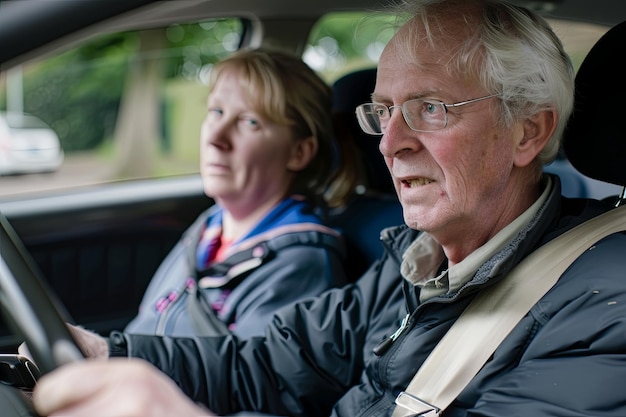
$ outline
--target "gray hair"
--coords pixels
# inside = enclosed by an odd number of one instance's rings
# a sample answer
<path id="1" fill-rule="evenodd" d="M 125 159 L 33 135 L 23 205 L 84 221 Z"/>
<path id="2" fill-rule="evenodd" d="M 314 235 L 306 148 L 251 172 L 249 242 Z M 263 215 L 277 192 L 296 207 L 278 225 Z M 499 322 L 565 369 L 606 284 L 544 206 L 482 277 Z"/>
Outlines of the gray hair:
<path id="1" fill-rule="evenodd" d="M 558 122 L 555 132 L 537 158 L 539 167 L 554 160 L 558 152 L 565 126 L 573 109 L 574 97 L 574 70 L 569 57 L 565 52 L 560 40 L 542 17 L 531 11 L 503 0 L 402 0 L 396 5 L 405 18 L 412 20 L 411 24 L 421 23 L 430 45 L 437 46 L 436 37 L 447 36 L 451 28 L 442 26 L 442 19 L 462 13 L 459 8 L 478 12 L 464 20 L 471 34 L 456 52 L 448 69 L 475 76 L 489 93 L 499 95 L 502 103 L 500 121 L 503 126 L 510 126 L 513 121 L 527 118 L 544 110 L 557 110 Z M 413 37 L 408 41 L 412 44 L 418 40 Z M 407 45 L 406 51 L 412 51 L 411 45 Z"/>

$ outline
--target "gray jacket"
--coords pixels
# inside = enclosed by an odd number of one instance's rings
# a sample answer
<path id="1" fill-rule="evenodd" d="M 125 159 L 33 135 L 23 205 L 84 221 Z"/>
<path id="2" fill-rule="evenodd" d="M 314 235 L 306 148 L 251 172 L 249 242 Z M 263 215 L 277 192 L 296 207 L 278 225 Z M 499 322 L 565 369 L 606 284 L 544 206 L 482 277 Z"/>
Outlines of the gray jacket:
<path id="1" fill-rule="evenodd" d="M 278 415 L 307 416 L 391 416 L 396 395 L 406 387 L 429 353 L 480 289 L 500 279 L 533 250 L 567 230 L 608 209 L 601 201 L 562 199 L 558 184 L 542 208 L 524 231 L 524 239 L 517 239 L 480 268 L 476 275 L 457 292 L 419 302 L 419 288 L 411 286 L 399 276 L 399 263 L 402 253 L 419 233 L 405 227 L 386 229 L 382 235 L 387 252 L 358 282 L 280 311 L 265 331 L 265 337 L 251 339 L 242 344 L 234 337 L 194 339 L 164 339 L 113 334 L 110 340 L 111 354 L 144 357 L 175 377 L 184 392 L 219 414 L 227 414 L 242 410 L 255 410 Z M 626 416 L 626 397 L 621 385 L 626 379 L 626 234 L 614 234 L 600 241 L 576 260 L 555 285 L 531 310 L 504 340 L 493 356 L 445 413 L 445 417 Z M 410 318 L 408 327 L 395 342 L 375 354 L 373 349 L 395 331 L 408 311 Z M 238 373 L 246 369 L 245 379 Z"/>
<path id="2" fill-rule="evenodd" d="M 219 288 L 200 288 L 197 284 L 198 275 L 195 258 L 197 245 L 208 219 L 217 210 L 210 208 L 203 213 L 185 233 L 160 266 L 148 287 L 139 308 L 139 313 L 124 330 L 129 333 L 153 335 L 180 336 L 205 335 L 193 321 L 201 320 L 206 315 L 216 316 L 220 333 L 229 333 L 228 327 L 241 338 L 261 334 L 276 310 L 298 300 L 318 295 L 327 289 L 343 285 L 346 281 L 344 266 L 345 250 L 343 241 L 339 233 L 321 224 L 307 223 L 298 223 L 277 228 L 250 241 L 255 244 L 234 253 L 222 262 L 211 265 L 211 272 L 227 276 L 231 280 Z M 224 288 L 228 288 L 230 292 L 218 316 L 208 307 L 219 298 Z"/>

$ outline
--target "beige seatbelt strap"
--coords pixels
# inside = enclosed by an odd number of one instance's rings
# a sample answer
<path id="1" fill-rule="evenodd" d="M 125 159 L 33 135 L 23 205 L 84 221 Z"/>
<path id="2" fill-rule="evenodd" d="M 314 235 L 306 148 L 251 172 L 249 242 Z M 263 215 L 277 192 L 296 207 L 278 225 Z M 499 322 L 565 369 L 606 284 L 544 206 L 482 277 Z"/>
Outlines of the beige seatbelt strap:
<path id="1" fill-rule="evenodd" d="M 398 395 L 393 417 L 420 415 L 425 416 L 438 416 L 458 395 L 483 366 L 501 342 L 517 324 L 556 282 L 573 261 L 596 242 L 609 235 L 621 231 L 626 231 L 626 206 L 622 206 L 594 218 L 570 230 L 539 248 L 525 259 L 499 283 L 483 290 L 461 315 L 438 344 L 418 371 L 405 391 Z"/>

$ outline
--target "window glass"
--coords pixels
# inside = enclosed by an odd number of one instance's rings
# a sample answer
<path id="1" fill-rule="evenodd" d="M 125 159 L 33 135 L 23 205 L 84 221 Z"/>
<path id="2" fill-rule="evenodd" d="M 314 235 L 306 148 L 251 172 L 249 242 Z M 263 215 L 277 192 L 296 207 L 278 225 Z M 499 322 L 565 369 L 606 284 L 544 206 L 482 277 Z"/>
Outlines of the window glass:
<path id="1" fill-rule="evenodd" d="M 305 61 L 319 72 L 330 84 L 347 73 L 361 69 L 375 67 L 383 48 L 395 32 L 397 26 L 393 16 L 377 14 L 353 12 L 341 12 L 325 15 L 313 29 L 304 56 Z M 576 72 L 588 52 L 609 27 L 581 22 L 547 19 L 550 25 L 562 41 L 566 52 L 570 56 Z M 602 198 L 616 194 L 620 191 L 619 187 L 584 177 L 589 195 L 595 198 Z M 560 153 L 556 161 L 545 169 L 556 173 L 564 172 L 579 175 L 566 159 L 564 154 Z"/>
<path id="2" fill-rule="evenodd" d="M 396 31 L 396 16 L 376 13 L 358 12 L 339 12 L 326 15 L 313 27 L 303 58 L 307 64 L 320 73 L 326 80 L 330 82 L 351 71 L 375 66 L 384 47 Z"/>
<path id="3" fill-rule="evenodd" d="M 576 70 L 577 70 L 588 52 L 599 39 L 609 28 L 605 26 L 597 25 L 581 22 L 566 21 L 550 19 L 548 21 L 557 35 L 562 41 L 565 49 L 572 61 Z"/>
<path id="4" fill-rule="evenodd" d="M 239 19 L 222 19 L 136 32 L 117 33 L 98 37 L 70 50 L 0 73 L 0 113 L 33 115 L 56 133 L 65 157 L 59 169 L 52 169 L 43 160 L 43 154 L 34 148 L 16 150 L 5 133 L 0 133 L 0 197 L 36 191 L 135 178 L 149 178 L 198 172 L 199 129 L 206 110 L 206 91 L 203 82 L 211 65 L 239 47 L 244 25 Z"/>
<path id="5" fill-rule="evenodd" d="M 50 127 L 36 117 L 21 113 L 13 113 L 7 115 L 5 120 L 8 128 L 17 129 L 34 129 L 41 128 L 45 129 Z"/>
<path id="6" fill-rule="evenodd" d="M 396 22 L 393 15 L 375 14 L 364 12 L 339 12 L 326 15 L 314 26 L 304 56 L 305 61 L 311 66 L 318 71 L 330 82 L 349 72 L 359 69 L 375 66 L 383 48 L 395 32 Z M 577 70 L 589 50 L 602 35 L 607 31 L 608 27 L 580 22 L 566 21 L 548 19 L 555 32 L 561 39 L 567 52 L 570 56 Z"/>
<path id="7" fill-rule="evenodd" d="M 95 38 L 70 50 L 0 73 L 0 127 L 4 111 L 33 115 L 52 132 L 45 140 L 10 140 L 6 129 L 0 129 L 0 200 L 32 192 L 138 178 L 151 178 L 193 173 L 198 171 L 198 142 L 200 125 L 205 114 L 206 90 L 204 83 L 211 64 L 237 49 L 243 36 L 244 24 L 240 19 L 219 19 L 144 31 L 112 34 Z M 341 12 L 325 15 L 314 27 L 303 55 L 305 61 L 330 83 L 348 72 L 375 66 L 383 48 L 396 31 L 395 16 L 365 12 Z M 577 68 L 588 51 L 607 28 L 584 23 L 551 21 Z M 64 159 L 50 150 L 51 136 L 57 137 Z M 15 150 L 17 142 L 28 144 Z M 54 163 L 62 160 L 57 170 Z"/>

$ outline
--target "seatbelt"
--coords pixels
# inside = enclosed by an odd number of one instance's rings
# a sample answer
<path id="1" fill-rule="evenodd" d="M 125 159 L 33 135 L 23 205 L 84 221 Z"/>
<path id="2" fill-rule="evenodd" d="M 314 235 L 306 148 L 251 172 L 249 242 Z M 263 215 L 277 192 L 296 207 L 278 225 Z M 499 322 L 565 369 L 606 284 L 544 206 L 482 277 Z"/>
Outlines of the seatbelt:
<path id="1" fill-rule="evenodd" d="M 536 250 L 526 258 L 500 282 L 484 290 L 471 302 L 424 362 L 404 392 L 398 395 L 393 417 L 416 416 L 439 416 L 459 394 L 484 365 L 501 342 L 517 324 L 556 282 L 573 261 L 595 243 L 608 235 L 626 230 L 626 206 L 621 206 L 580 224 Z"/>
<path id="2" fill-rule="evenodd" d="M 270 259 L 277 250 L 301 243 L 299 235 L 287 235 L 288 239 L 281 239 L 279 244 L 270 240 L 259 243 L 253 247 L 232 256 L 225 261 L 217 264 L 204 271 L 196 271 L 196 279 L 193 285 L 187 287 L 188 296 L 186 306 L 196 336 L 210 337 L 227 335 L 231 333 L 226 324 L 218 317 L 216 312 L 210 307 L 206 301 L 198 292 L 198 287 L 203 288 L 202 281 L 207 279 L 203 277 L 209 272 L 213 273 L 220 272 L 224 279 L 213 278 L 213 280 L 219 281 L 222 286 L 235 287 L 248 273 L 262 265 L 265 261 Z M 229 272 L 236 269 L 235 273 Z M 242 269 L 240 265 L 246 265 Z"/>
<path id="3" fill-rule="evenodd" d="M 231 333 L 226 324 L 218 318 L 216 313 L 197 293 L 197 289 L 196 284 L 187 288 L 188 296 L 186 306 L 194 331 L 195 335 L 206 337 L 220 336 L 227 335 Z"/>
<path id="4" fill-rule="evenodd" d="M 232 288 L 239 284 L 250 272 L 272 258 L 277 252 L 288 247 L 300 245 L 309 246 L 320 246 L 331 247 L 336 236 L 328 233 L 319 233 L 319 228 L 297 230 L 299 233 L 287 233 L 256 243 L 253 247 L 229 257 L 226 261 L 214 265 L 203 271 L 196 271 L 195 283 L 185 289 L 188 293 L 186 306 L 196 336 L 218 336 L 227 335 L 231 333 L 227 326 L 199 293 L 199 288 L 209 288 L 211 285 L 203 285 L 204 280 L 211 279 L 220 284 L 213 287 Z M 223 278 L 203 277 L 208 273 L 221 273 Z M 195 259 L 190 258 L 190 269 L 195 266 Z M 303 232 L 308 232 L 307 237 L 303 237 Z"/>

